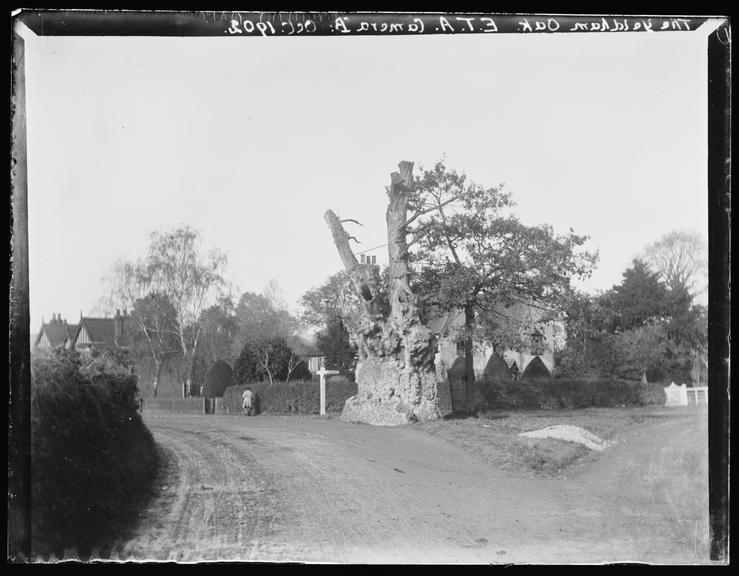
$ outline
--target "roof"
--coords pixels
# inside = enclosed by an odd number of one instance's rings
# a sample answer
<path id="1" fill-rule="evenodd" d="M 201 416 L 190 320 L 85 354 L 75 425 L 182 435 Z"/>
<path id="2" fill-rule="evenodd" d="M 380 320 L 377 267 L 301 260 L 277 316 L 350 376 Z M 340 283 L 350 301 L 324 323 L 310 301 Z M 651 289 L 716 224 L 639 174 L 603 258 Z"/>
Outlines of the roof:
<path id="1" fill-rule="evenodd" d="M 63 345 L 67 341 L 72 339 L 76 332 L 77 325 L 70 325 L 65 322 L 67 321 L 55 320 L 49 323 L 43 323 L 41 329 L 35 339 L 35 345 L 38 345 L 44 333 L 53 348 Z"/>
<path id="2" fill-rule="evenodd" d="M 464 326 L 465 322 L 464 312 L 461 310 L 453 310 L 455 311 L 443 312 L 440 316 L 430 319 L 427 323 L 427 327 L 435 334 L 439 335 L 452 328 L 460 328 Z"/>
<path id="3" fill-rule="evenodd" d="M 116 343 L 115 332 L 114 318 L 105 318 L 83 317 L 82 316 L 79 327 L 85 326 L 91 342 L 98 344 L 102 344 L 106 346 L 124 346 L 128 344 L 128 338 L 119 339 Z M 124 335 L 128 335 L 124 327 Z"/>
<path id="4" fill-rule="evenodd" d="M 81 325 L 84 326 L 91 341 L 97 343 L 114 344 L 114 326 L 112 318 L 83 318 L 81 320 Z"/>
<path id="5" fill-rule="evenodd" d="M 527 380 L 547 379 L 551 378 L 551 373 L 539 356 L 535 356 L 528 364 L 521 377 Z"/>
<path id="6" fill-rule="evenodd" d="M 521 322 L 536 322 L 541 320 L 545 316 L 545 311 L 538 307 L 521 302 L 519 302 L 507 307 L 501 306 L 497 306 L 497 311 L 502 317 Z M 465 324 L 465 315 L 463 309 L 457 309 L 451 311 L 445 312 L 427 322 L 427 326 L 435 335 L 440 335 L 450 330 L 463 328 Z"/>

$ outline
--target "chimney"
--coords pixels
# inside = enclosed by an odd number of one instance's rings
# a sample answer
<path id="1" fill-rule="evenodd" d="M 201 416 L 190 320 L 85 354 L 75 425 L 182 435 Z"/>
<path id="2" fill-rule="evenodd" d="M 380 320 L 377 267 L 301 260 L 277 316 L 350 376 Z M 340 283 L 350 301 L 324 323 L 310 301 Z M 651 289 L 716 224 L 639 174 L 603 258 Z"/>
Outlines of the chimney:
<path id="1" fill-rule="evenodd" d="M 123 318 L 120 313 L 120 309 L 116 309 L 116 314 L 113 320 L 114 326 L 114 338 L 116 342 L 123 337 L 124 328 L 123 323 Z"/>

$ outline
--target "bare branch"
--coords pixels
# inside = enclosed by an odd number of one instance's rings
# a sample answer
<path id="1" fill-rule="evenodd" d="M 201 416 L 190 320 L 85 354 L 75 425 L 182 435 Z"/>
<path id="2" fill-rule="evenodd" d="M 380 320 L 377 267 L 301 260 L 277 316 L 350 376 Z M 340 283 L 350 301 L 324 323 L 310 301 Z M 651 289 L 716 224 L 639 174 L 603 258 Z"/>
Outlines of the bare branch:
<path id="1" fill-rule="evenodd" d="M 351 222 L 356 224 L 360 226 L 364 226 L 360 222 L 354 219 L 343 219 L 339 221 L 342 223 L 347 222 Z"/>
<path id="2" fill-rule="evenodd" d="M 457 200 L 461 197 L 463 193 L 460 193 L 453 196 L 448 199 L 433 206 L 424 210 L 420 210 L 415 212 L 408 220 L 407 218 L 405 225 L 406 227 L 418 218 L 426 214 L 434 211 L 439 210 L 445 206 Z"/>

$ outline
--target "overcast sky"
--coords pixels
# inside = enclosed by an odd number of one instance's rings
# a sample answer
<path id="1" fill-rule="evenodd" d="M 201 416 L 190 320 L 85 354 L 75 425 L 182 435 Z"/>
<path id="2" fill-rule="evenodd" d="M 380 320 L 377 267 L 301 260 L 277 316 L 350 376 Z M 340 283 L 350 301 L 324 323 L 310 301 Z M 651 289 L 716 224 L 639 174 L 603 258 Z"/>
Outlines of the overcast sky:
<path id="1" fill-rule="evenodd" d="M 674 228 L 707 234 L 706 34 L 702 31 L 677 33 L 277 38 L 121 38 L 27 37 L 26 46 L 31 330 L 57 312 L 72 322 L 93 311 L 104 286 L 100 280 L 116 259 L 143 256 L 149 233 L 187 223 L 201 231 L 207 246 L 218 247 L 228 255 L 228 277 L 243 291 L 261 291 L 270 279 L 278 280 L 290 304 L 341 267 L 322 213 L 330 208 L 365 224 L 356 231 L 364 249 L 384 243 L 385 184 L 401 159 L 428 167 L 446 154 L 447 164 L 487 187 L 504 182 L 517 203 L 516 215 L 529 224 L 550 223 L 558 231 L 590 235 L 589 247 L 600 251 L 600 264 L 585 289 L 606 289 L 619 282 L 624 268 L 649 244 Z M 381 263 L 388 259 L 384 248 L 376 252 Z"/>

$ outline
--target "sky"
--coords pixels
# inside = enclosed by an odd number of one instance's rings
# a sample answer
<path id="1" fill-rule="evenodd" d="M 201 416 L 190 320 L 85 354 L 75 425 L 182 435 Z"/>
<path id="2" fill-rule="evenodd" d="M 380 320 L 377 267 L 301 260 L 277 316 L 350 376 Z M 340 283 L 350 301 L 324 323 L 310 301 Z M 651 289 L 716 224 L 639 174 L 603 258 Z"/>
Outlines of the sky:
<path id="1" fill-rule="evenodd" d="M 199 229 L 206 247 L 218 247 L 228 258 L 227 277 L 239 290 L 261 292 L 270 280 L 278 281 L 290 305 L 342 267 L 322 215 L 329 208 L 364 225 L 352 229 L 364 250 L 385 243 L 386 184 L 401 159 L 429 167 L 445 154 L 447 164 L 483 186 L 505 185 L 517 204 L 515 212 L 522 221 L 590 236 L 587 247 L 600 253 L 599 266 L 582 288 L 591 291 L 611 288 L 645 247 L 673 229 L 707 234 L 706 33 L 690 32 L 595 34 L 273 38 L 27 37 L 26 44 L 30 307 L 32 332 L 55 312 L 71 322 L 98 311 L 104 276 L 116 260 L 143 257 L 150 233 L 188 223 Z M 385 247 L 375 251 L 379 264 L 388 261 Z"/>

